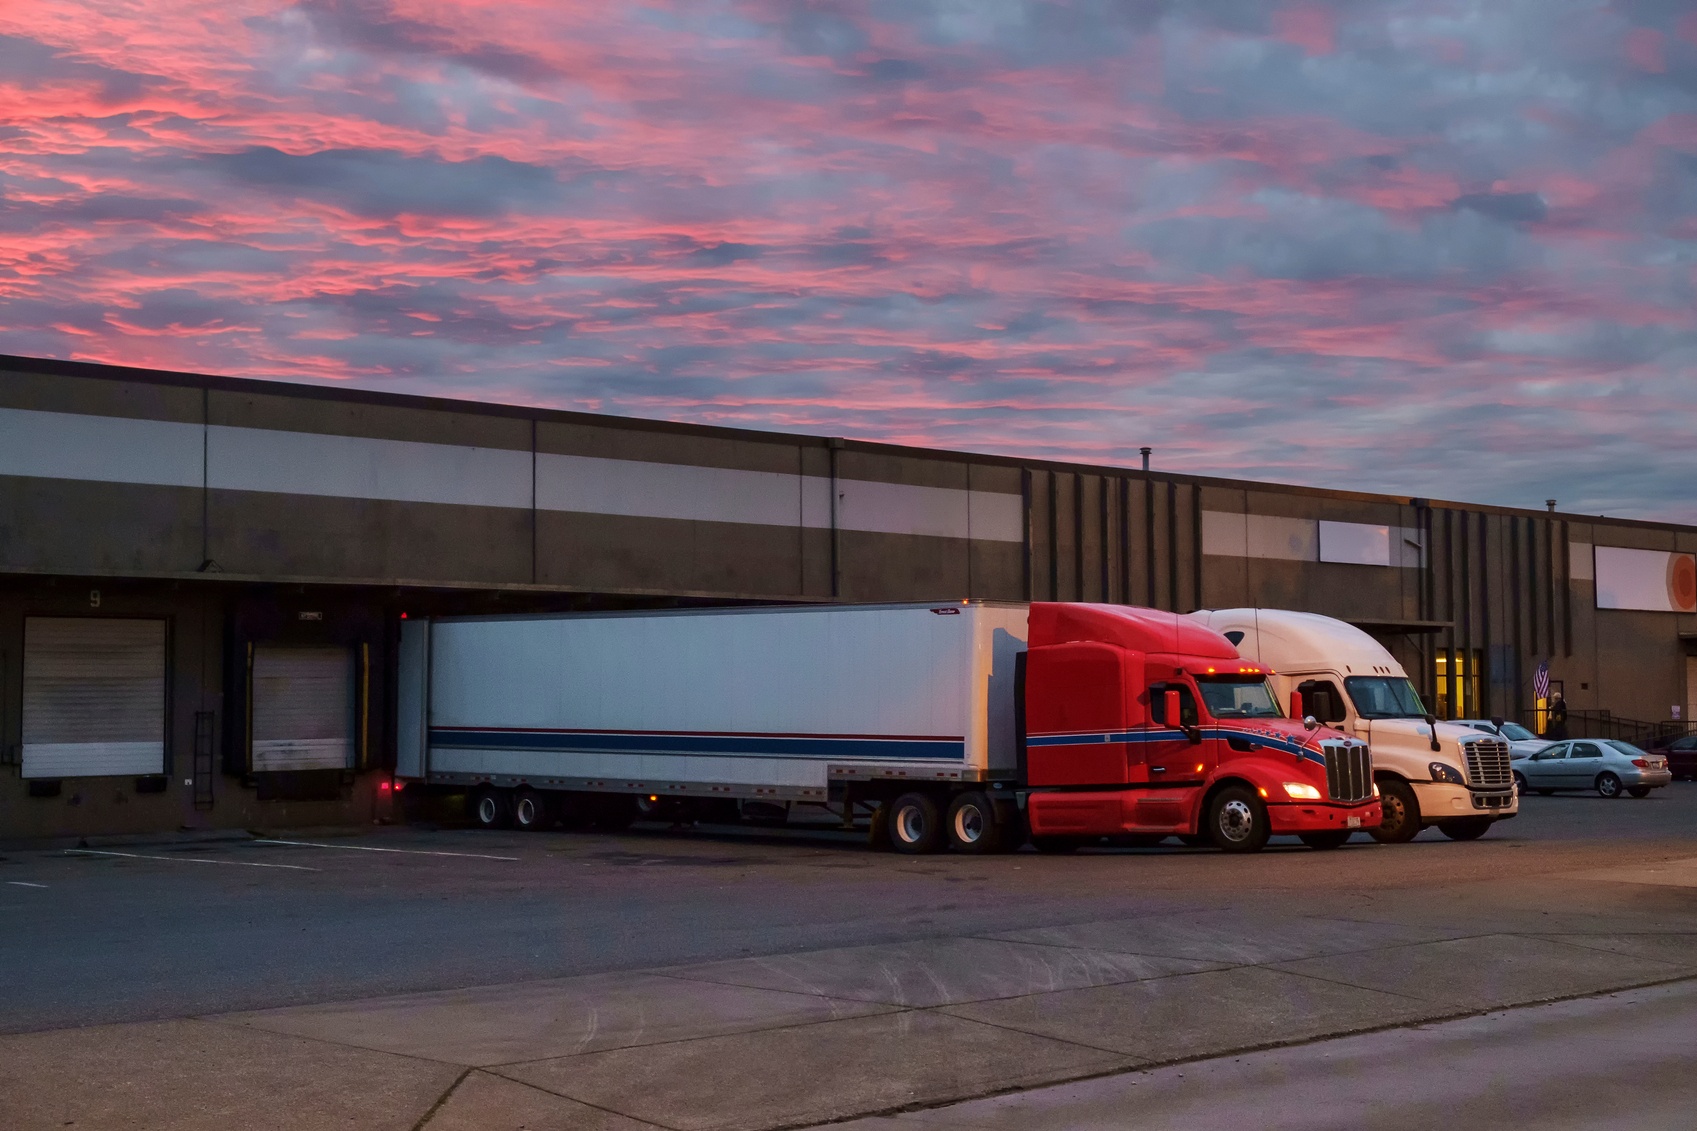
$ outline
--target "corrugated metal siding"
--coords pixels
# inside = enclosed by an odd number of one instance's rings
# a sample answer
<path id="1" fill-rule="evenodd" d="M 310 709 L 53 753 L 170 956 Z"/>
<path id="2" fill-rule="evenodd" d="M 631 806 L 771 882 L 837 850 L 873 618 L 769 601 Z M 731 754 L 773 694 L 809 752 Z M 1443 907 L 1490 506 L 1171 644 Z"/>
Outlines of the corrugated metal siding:
<path id="1" fill-rule="evenodd" d="M 24 777 L 44 778 L 162 773 L 164 768 L 166 629 L 163 620 L 100 618 L 27 618 L 25 624 L 22 733 Z"/>
<path id="2" fill-rule="evenodd" d="M 252 675 L 252 768 L 255 772 L 352 768 L 353 748 L 354 655 L 351 649 L 339 647 L 301 647 L 259 646 L 254 649 Z"/>

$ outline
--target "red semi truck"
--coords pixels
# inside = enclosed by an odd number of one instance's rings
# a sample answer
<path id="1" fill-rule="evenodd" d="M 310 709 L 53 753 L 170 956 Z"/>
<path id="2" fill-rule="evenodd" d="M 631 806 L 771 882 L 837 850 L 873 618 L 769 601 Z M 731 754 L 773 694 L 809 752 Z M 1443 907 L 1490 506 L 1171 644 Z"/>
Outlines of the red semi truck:
<path id="1" fill-rule="evenodd" d="M 1157 842 L 1172 835 L 1234 851 L 1255 851 L 1274 833 L 1298 835 L 1315 847 L 1332 847 L 1381 820 L 1366 743 L 1282 714 L 1261 666 L 1241 660 L 1229 640 L 1192 619 L 1159 611 L 1110 605 L 967 601 L 940 605 L 818 606 L 407 620 L 402 631 L 397 777 L 428 789 L 466 791 L 477 823 L 544 829 L 559 820 L 617 829 L 640 814 L 704 819 L 809 806 L 838 811 L 845 825 L 869 814 L 874 842 L 902 852 L 988 852 L 1018 848 L 1027 829 L 1038 849 L 1064 851 L 1107 836 Z"/>
<path id="2" fill-rule="evenodd" d="M 1064 850 L 1101 836 L 1161 839 L 1172 834 L 1232 851 L 1257 851 L 1272 834 L 1294 834 L 1315 848 L 1337 847 L 1355 830 L 1376 828 L 1382 816 L 1367 745 L 1337 731 L 1282 716 L 1261 666 L 1245 662 L 1226 638 L 1182 616 L 1150 609 L 1088 604 L 1034 603 L 1030 607 L 1024 678 L 1024 760 L 1025 814 L 1032 841 L 1038 848 Z"/>

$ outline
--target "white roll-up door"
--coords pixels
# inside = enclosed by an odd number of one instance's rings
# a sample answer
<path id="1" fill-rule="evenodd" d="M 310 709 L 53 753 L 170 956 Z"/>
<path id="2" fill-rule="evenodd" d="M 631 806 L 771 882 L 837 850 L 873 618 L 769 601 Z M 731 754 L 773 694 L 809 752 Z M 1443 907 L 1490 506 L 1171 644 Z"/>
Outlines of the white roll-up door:
<path id="1" fill-rule="evenodd" d="M 30 617 L 25 620 L 22 729 L 22 775 L 28 779 L 114 775 L 152 775 L 164 772 L 166 629 L 164 620 Z"/>
<path id="2" fill-rule="evenodd" d="M 252 768 L 254 772 L 350 768 L 354 763 L 354 656 L 351 649 L 334 647 L 255 646 L 252 661 Z"/>

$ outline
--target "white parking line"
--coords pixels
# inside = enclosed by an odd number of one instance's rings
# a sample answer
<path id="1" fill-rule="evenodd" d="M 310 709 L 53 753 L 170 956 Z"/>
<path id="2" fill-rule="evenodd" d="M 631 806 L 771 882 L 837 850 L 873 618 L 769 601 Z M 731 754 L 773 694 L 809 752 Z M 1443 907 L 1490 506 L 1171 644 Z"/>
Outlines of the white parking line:
<path id="1" fill-rule="evenodd" d="M 319 869 L 304 866 L 212 859 L 202 857 L 151 855 L 87 849 L 67 849 L 66 854 L 116 857 L 174 862 L 188 862 L 195 863 L 311 871 L 317 872 Z"/>
<path id="2" fill-rule="evenodd" d="M 413 850 L 383 847 L 305 842 L 290 840 L 263 838 L 257 838 L 251 843 L 284 845 L 390 853 L 413 854 L 446 857 L 456 857 L 518 862 L 523 858 L 516 857 L 458 852 L 425 850 Z"/>
<path id="3" fill-rule="evenodd" d="M 5 881 L 9 886 L 20 886 L 29 888 L 46 889 L 49 885 L 20 881 Z"/>

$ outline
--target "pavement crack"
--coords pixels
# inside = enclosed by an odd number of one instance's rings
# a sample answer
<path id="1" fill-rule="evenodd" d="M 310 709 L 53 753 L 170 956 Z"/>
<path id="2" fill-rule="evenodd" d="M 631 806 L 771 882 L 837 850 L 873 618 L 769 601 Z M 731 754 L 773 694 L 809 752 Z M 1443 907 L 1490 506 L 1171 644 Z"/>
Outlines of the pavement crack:
<path id="1" fill-rule="evenodd" d="M 496 1078 L 557 1099 L 563 1099 L 590 1109 L 665 1131 L 681 1131 L 672 1125 L 659 1122 L 653 1119 L 640 1117 L 537 1084 L 531 1081 L 512 1076 L 491 1068 L 469 1069 L 468 1072 L 479 1071 Z M 412 1131 L 423 1131 L 420 1127 Z"/>
<path id="2" fill-rule="evenodd" d="M 423 1131 L 429 1123 L 447 1102 L 464 1081 L 470 1076 L 474 1069 L 466 1067 L 454 1080 L 423 1115 L 412 1127 L 411 1131 Z"/>

